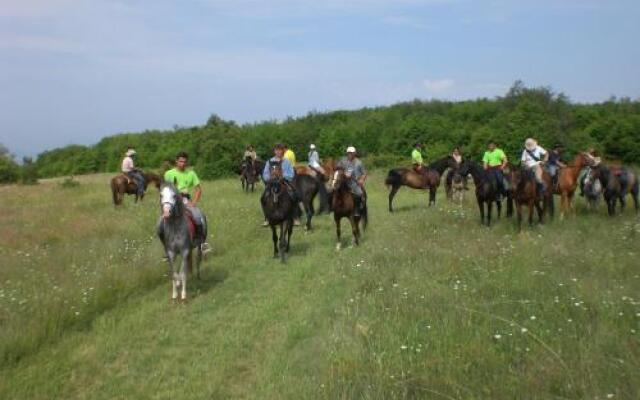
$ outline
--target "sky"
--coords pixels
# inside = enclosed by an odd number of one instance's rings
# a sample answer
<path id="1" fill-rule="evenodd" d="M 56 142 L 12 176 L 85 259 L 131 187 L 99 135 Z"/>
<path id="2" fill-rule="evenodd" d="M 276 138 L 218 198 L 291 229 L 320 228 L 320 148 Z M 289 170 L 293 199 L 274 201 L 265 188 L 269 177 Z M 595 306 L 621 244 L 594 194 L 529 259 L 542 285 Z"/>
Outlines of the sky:
<path id="1" fill-rule="evenodd" d="M 97 0 L 0 0 L 0 142 L 18 156 L 37 155 L 40 151 L 70 144 L 93 144 L 106 135 L 204 124 L 211 113 L 242 123 L 304 115 L 308 112 L 385 105 L 417 98 L 454 100 L 503 95 L 516 79 L 530 86 L 550 86 L 578 102 L 598 102 L 613 96 L 640 98 L 640 1 L 616 0 L 184 0 L 180 1 Z"/>

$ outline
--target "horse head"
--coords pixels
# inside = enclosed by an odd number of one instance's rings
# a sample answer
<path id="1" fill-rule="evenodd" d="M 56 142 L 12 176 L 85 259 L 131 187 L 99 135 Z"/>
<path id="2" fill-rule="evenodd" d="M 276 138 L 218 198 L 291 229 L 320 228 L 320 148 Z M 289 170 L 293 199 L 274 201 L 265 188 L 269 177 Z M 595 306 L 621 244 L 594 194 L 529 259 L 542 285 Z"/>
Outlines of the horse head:
<path id="1" fill-rule="evenodd" d="M 331 187 L 333 191 L 337 190 L 346 185 L 349 178 L 349 177 L 346 172 L 343 168 L 337 167 L 334 171 L 332 176 Z"/>
<path id="2" fill-rule="evenodd" d="M 183 201 L 183 197 L 173 184 L 165 182 L 161 186 L 160 191 L 160 202 L 162 213 L 163 218 L 166 219 L 177 216 L 182 215 L 184 205 Z"/>

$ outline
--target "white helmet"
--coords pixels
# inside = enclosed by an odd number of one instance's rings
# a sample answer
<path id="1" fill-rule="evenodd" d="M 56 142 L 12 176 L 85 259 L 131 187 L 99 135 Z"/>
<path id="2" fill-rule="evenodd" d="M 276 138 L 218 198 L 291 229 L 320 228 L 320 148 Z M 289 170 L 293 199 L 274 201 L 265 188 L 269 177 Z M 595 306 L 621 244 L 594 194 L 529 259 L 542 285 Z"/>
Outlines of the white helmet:
<path id="1" fill-rule="evenodd" d="M 350 146 L 346 149 L 346 153 L 356 153 L 356 150 L 354 146 Z"/>
<path id="2" fill-rule="evenodd" d="M 135 150 L 134 149 L 130 149 L 126 152 L 126 156 L 130 156 L 129 157 L 137 154 Z"/>
<path id="3" fill-rule="evenodd" d="M 525 148 L 530 151 L 532 151 L 536 148 L 537 144 L 536 140 L 532 138 L 527 138 L 525 142 Z"/>
<path id="4" fill-rule="evenodd" d="M 311 150 L 315 150 L 316 148 L 315 144 L 310 144 L 310 148 Z"/>

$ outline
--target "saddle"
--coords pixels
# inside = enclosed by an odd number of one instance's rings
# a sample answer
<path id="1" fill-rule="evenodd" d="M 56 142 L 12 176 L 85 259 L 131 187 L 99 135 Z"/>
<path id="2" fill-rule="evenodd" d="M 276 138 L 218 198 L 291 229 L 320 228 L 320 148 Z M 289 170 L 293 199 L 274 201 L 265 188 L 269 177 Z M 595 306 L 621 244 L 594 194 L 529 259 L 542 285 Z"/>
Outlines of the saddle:
<path id="1" fill-rule="evenodd" d="M 125 173 L 123 173 L 119 174 L 127 180 L 127 184 L 135 183 L 132 178 L 131 178 Z"/>

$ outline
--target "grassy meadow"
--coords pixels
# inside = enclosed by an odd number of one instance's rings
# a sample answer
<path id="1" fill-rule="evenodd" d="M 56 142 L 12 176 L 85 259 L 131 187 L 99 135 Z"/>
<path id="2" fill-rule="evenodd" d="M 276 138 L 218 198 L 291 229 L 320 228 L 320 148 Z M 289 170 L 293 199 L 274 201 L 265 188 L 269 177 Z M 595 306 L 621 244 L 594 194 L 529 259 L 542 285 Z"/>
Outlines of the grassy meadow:
<path id="1" fill-rule="evenodd" d="M 389 214 L 382 170 L 375 172 L 368 183 L 370 223 L 360 247 L 336 252 L 333 218 L 317 216 L 313 233 L 294 230 L 288 265 L 273 259 L 270 231 L 260 227 L 259 193 L 244 194 L 236 178 L 205 183 L 202 207 L 209 218 L 213 251 L 203 265 L 203 281 L 189 280 L 190 299 L 186 303 L 170 301 L 170 283 L 154 228 L 159 211 L 155 188 L 144 203 L 135 205 L 129 196 L 121 209 L 113 209 L 108 186 L 109 175 L 79 176 L 80 186 L 65 188 L 55 179 L 33 186 L 2 186 L 0 195 L 0 399 L 226 399 L 231 398 L 268 399 L 640 399 L 640 220 L 629 208 L 623 217 L 608 218 L 603 207 L 598 213 L 587 213 L 582 197 L 577 199 L 578 216 L 517 232 L 514 220 L 501 219 L 490 228 L 482 227 L 471 191 L 463 208 L 447 203 L 441 190 L 436 207 L 427 208 L 427 193 L 402 189 L 395 198 L 396 213 Z"/>

